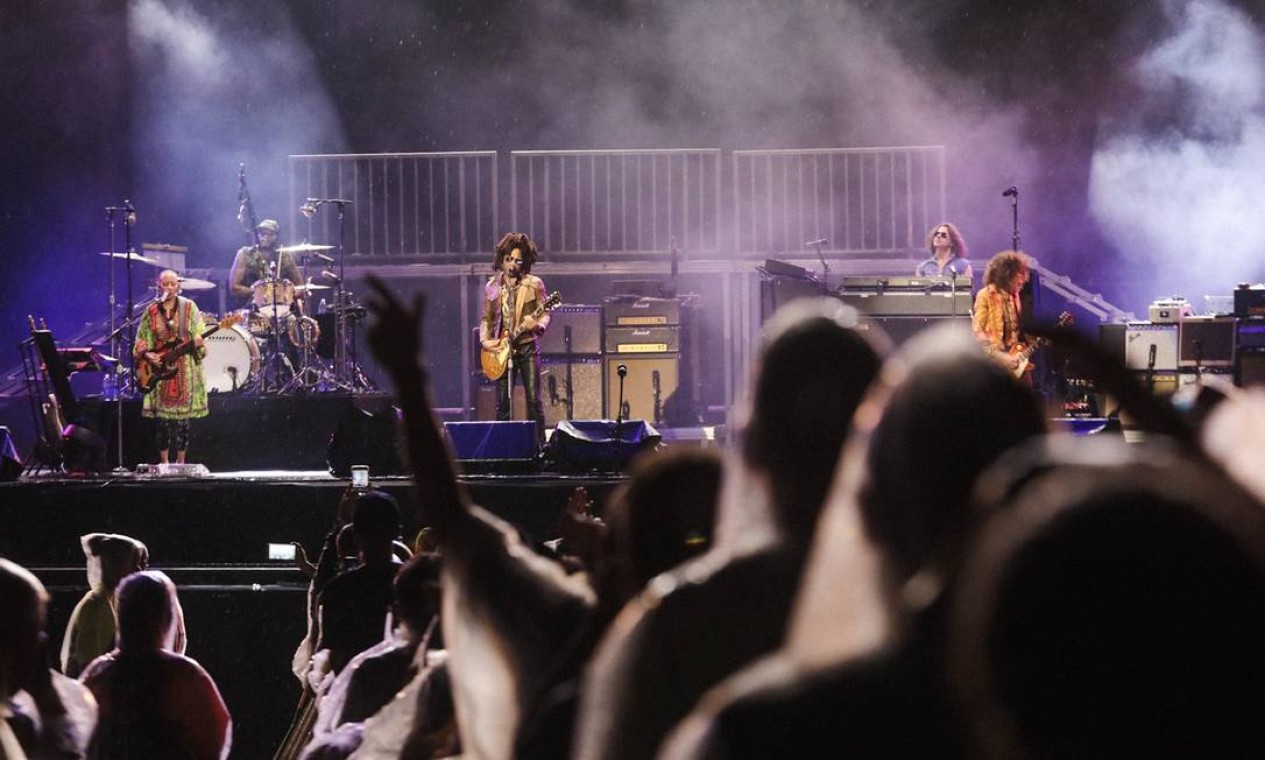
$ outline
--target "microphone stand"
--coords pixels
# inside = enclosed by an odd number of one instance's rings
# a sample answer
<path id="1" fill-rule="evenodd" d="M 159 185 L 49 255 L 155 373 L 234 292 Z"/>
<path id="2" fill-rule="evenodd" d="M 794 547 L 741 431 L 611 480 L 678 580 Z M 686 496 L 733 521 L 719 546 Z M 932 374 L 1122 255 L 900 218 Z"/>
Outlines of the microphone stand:
<path id="1" fill-rule="evenodd" d="M 1012 251 L 1020 251 L 1019 217 L 1019 190 L 1015 186 L 1009 194 L 1011 200 L 1012 214 Z"/>
<path id="2" fill-rule="evenodd" d="M 131 472 L 124 466 L 123 449 L 123 433 L 122 374 L 124 370 L 123 360 L 120 351 L 122 347 L 119 332 L 116 328 L 116 284 L 114 255 L 116 239 L 115 213 L 120 209 L 116 207 L 106 207 L 109 231 L 109 246 L 107 250 L 111 252 L 109 268 L 109 293 L 108 302 L 111 351 L 116 360 L 114 366 L 109 370 L 114 376 L 111 381 L 113 400 L 115 405 L 116 429 L 116 466 L 111 472 L 115 475 L 123 475 Z"/>
<path id="3" fill-rule="evenodd" d="M 823 253 L 822 248 L 826 241 L 822 240 L 818 240 L 808 243 L 813 248 L 814 248 L 822 265 L 823 271 L 821 286 L 823 296 L 829 296 L 828 282 L 829 278 L 829 267 Z"/>
<path id="4" fill-rule="evenodd" d="M 617 411 L 617 416 L 615 421 L 614 436 L 617 441 L 622 440 L 621 433 L 624 411 L 624 384 L 627 371 L 626 365 L 621 364 L 617 366 L 617 373 L 619 380 L 619 389 Z"/>

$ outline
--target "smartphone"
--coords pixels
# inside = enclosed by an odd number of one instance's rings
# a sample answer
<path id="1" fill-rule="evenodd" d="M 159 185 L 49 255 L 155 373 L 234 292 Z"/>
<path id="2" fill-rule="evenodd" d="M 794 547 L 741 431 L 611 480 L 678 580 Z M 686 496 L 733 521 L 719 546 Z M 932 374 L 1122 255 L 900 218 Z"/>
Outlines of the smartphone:
<path id="1" fill-rule="evenodd" d="M 369 489 L 369 467 L 366 465 L 354 465 L 351 469 L 351 483 L 354 488 L 361 489 Z"/>
<path id="2" fill-rule="evenodd" d="M 292 544 L 286 543 L 268 543 L 268 560 L 275 560 L 294 561 L 296 554 L 296 549 Z"/>

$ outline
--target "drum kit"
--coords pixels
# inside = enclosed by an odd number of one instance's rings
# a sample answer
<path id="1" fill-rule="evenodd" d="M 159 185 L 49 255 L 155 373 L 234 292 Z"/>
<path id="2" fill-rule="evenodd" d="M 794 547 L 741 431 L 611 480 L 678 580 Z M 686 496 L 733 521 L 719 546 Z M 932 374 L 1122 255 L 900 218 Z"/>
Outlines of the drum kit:
<path id="1" fill-rule="evenodd" d="M 237 312 L 242 318 L 240 322 L 215 332 L 205 338 L 206 355 L 201 361 L 207 392 L 224 393 L 247 392 L 270 394 L 316 391 L 356 390 L 373 386 L 358 369 L 349 382 L 341 380 L 327 359 L 334 359 L 332 348 L 322 341 L 322 319 L 326 313 L 343 316 L 350 321 L 364 317 L 365 309 L 351 300 L 342 288 L 337 289 L 333 304 L 327 307 L 323 298 L 318 316 L 309 316 L 316 295 L 333 286 L 314 283 L 309 278 L 297 285 L 289 279 L 271 276 L 252 282 L 250 304 Z M 199 278 L 181 277 L 181 291 L 196 299 L 196 293 L 214 289 L 217 283 Z M 304 243 L 276 249 L 278 254 L 307 255 L 332 250 L 333 246 Z M 134 252 L 116 253 L 105 252 L 100 255 L 129 259 L 136 263 L 161 267 L 162 262 Z M 203 320 L 208 324 L 220 321 L 221 315 L 203 310 Z"/>

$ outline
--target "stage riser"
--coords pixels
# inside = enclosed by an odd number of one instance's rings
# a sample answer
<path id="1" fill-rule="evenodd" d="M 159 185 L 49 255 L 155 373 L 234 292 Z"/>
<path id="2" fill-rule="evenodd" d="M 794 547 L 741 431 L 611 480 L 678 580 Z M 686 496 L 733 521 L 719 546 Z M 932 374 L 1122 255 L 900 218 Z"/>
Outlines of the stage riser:
<path id="1" fill-rule="evenodd" d="M 267 543 L 302 541 L 314 560 L 335 514 L 345 484 L 337 481 L 275 482 L 212 479 L 196 481 L 130 481 L 70 483 L 37 482 L 0 484 L 0 554 L 30 567 L 83 567 L 84 560 L 78 537 L 91 532 L 118 532 L 137 538 L 147 543 L 153 564 L 161 566 L 210 566 L 232 564 L 267 564 Z M 475 501 L 517 526 L 528 537 L 543 541 L 572 488 L 583 484 L 599 507 L 619 478 L 539 479 L 486 478 L 467 481 L 467 487 Z M 404 537 L 411 539 L 420 528 L 411 486 L 405 478 L 374 479 L 374 485 L 392 494 L 400 502 Z"/>
<path id="2" fill-rule="evenodd" d="M 215 472 L 233 472 L 247 470 L 326 470 L 329 443 L 340 422 L 349 411 L 359 410 L 376 415 L 390 415 L 391 399 L 384 395 L 319 394 L 307 396 L 256 397 L 213 393 L 210 397 L 209 416 L 193 421 L 193 439 L 188 456 L 189 461 L 203 464 Z M 131 469 L 137 464 L 158 461 L 154 421 L 140 417 L 141 401 L 133 398 L 123 403 L 124 463 Z M 84 422 L 107 441 L 107 464 L 116 464 L 116 405 L 93 400 L 84 401 Z"/>

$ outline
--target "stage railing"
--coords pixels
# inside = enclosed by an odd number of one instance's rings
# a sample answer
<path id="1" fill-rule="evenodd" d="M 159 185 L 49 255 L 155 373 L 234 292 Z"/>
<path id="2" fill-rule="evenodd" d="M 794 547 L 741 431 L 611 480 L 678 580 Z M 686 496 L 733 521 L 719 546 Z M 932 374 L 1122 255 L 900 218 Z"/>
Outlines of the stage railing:
<path id="1" fill-rule="evenodd" d="M 882 148 L 794 150 L 746 150 L 733 152 L 733 205 L 734 253 L 740 256 L 803 249 L 808 241 L 823 240 L 822 250 L 836 254 L 877 257 L 906 254 L 924 249 L 927 229 L 946 218 L 944 146 Z"/>
<path id="2" fill-rule="evenodd" d="M 713 149 L 512 151 L 510 188 L 511 227 L 528 233 L 549 256 L 604 253 L 656 255 L 670 253 L 674 247 L 683 257 L 714 258 L 721 250 L 720 236 L 722 211 L 721 150 Z"/>
<path id="3" fill-rule="evenodd" d="M 491 243 L 501 233 L 497 154 L 494 150 L 469 152 L 316 155 L 290 155 L 290 208 L 295 210 L 294 229 L 309 242 L 336 242 L 338 237 L 337 214 L 321 213 L 308 220 L 296 212 L 306 198 L 345 198 L 354 202 L 347 207 L 344 233 L 347 255 L 357 257 L 387 257 L 429 260 L 455 260 L 484 257 Z"/>

